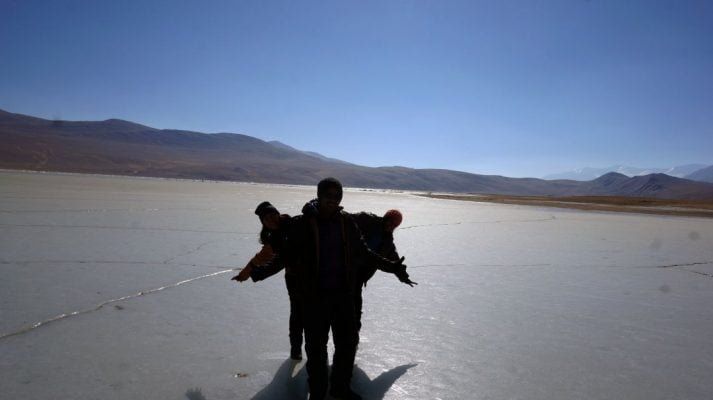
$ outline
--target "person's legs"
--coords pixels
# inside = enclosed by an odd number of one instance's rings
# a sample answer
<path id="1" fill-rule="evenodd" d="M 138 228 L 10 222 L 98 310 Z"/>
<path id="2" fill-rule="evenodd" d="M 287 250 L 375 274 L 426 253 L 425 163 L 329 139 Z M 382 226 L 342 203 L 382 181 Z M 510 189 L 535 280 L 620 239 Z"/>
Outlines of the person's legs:
<path id="1" fill-rule="evenodd" d="M 307 357 L 306 367 L 310 394 L 310 399 L 323 399 L 326 395 L 328 382 L 327 347 L 330 326 L 329 321 L 329 312 L 323 299 L 316 301 L 305 302 L 304 307 L 305 348 Z"/>
<path id="2" fill-rule="evenodd" d="M 301 348 L 302 348 L 304 324 L 303 321 L 303 307 L 301 303 L 301 299 L 296 288 L 296 282 L 291 282 L 295 279 L 287 275 L 285 277 L 290 303 L 289 336 L 291 348 L 290 357 L 295 360 L 302 360 L 302 355 Z"/>
<path id="3" fill-rule="evenodd" d="M 346 295 L 340 295 L 332 302 L 335 305 L 331 320 L 333 338 L 335 349 L 333 360 L 331 380 L 331 388 L 330 392 L 333 396 L 341 398 L 358 398 L 350 389 L 350 384 L 358 342 L 358 332 L 356 328 L 356 322 L 353 297 Z"/>
<path id="4" fill-rule="evenodd" d="M 360 285 L 356 290 L 354 305 L 355 313 L 355 320 L 357 332 L 360 332 L 362 324 L 361 325 L 362 311 L 363 302 L 362 293 L 362 286 Z"/>

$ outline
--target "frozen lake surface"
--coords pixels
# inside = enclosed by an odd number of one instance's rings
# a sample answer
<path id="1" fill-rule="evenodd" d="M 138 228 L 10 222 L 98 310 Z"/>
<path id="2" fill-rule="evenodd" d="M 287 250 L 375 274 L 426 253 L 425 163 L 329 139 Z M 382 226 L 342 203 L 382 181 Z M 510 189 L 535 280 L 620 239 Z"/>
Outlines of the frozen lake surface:
<path id="1" fill-rule="evenodd" d="M 365 290 L 365 316 L 352 386 L 367 399 L 712 399 L 713 391 L 713 222 L 707 219 L 589 212 L 430 199 L 409 194 L 348 190 L 342 203 L 348 211 L 400 209 L 406 218 L 394 236 L 417 287 L 404 286 L 393 277 L 378 273 Z M 242 267 L 257 250 L 259 223 L 252 211 L 260 201 L 269 200 L 285 213 L 296 214 L 317 188 L 54 174 L 0 172 L 0 387 L 2 399 L 305 399 L 307 390 L 304 364 L 288 361 L 288 298 L 281 275 L 258 284 L 230 282 L 231 268 Z"/>

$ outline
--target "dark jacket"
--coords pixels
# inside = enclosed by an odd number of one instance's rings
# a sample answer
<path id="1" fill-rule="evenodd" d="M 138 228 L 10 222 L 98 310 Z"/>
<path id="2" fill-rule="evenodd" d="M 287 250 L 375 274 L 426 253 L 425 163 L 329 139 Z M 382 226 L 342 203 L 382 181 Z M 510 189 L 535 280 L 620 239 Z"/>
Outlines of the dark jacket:
<path id="1" fill-rule="evenodd" d="M 293 269 L 298 278 L 300 290 L 307 298 L 315 296 L 320 292 L 319 247 L 318 214 L 317 201 L 313 200 L 305 205 L 302 215 L 293 218 L 287 238 L 287 246 L 282 255 L 286 264 Z M 361 284 L 358 274 L 359 269 L 367 265 L 372 265 L 384 271 L 394 273 L 405 270 L 404 266 L 396 263 L 380 256 L 371 250 L 364 241 L 360 231 L 351 215 L 341 210 L 336 215 L 342 230 L 342 241 L 346 282 L 345 287 L 346 291 L 353 294 Z"/>
<path id="2" fill-rule="evenodd" d="M 351 215 L 360 230 L 365 241 L 369 248 L 381 256 L 392 261 L 396 261 L 400 258 L 395 246 L 392 232 L 389 232 L 384 229 L 384 218 L 368 212 L 361 212 Z M 376 273 L 377 266 L 367 264 L 360 270 L 359 277 L 362 284 L 366 285 L 366 282 Z"/>
<path id="3" fill-rule="evenodd" d="M 270 245 L 275 254 L 270 261 L 262 265 L 256 265 L 252 270 L 250 274 L 251 279 L 256 282 L 267 278 L 277 273 L 283 269 L 285 269 L 286 278 L 293 274 L 292 270 L 286 266 L 281 255 L 284 251 L 287 244 L 287 238 L 293 218 L 286 214 L 280 215 L 280 226 L 278 230 L 274 231 L 268 231 L 264 234 L 261 234 L 261 240 L 264 245 Z"/>

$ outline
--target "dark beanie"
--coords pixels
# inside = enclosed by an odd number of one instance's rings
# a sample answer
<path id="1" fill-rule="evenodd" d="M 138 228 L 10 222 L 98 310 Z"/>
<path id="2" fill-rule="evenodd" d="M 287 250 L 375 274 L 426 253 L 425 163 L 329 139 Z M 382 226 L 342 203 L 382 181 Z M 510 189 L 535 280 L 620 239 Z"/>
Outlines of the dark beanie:
<path id="1" fill-rule="evenodd" d="M 338 191 L 340 200 L 342 198 L 343 188 L 341 182 L 335 178 L 329 177 L 322 180 L 318 183 L 318 198 L 322 198 L 327 191 L 332 188 L 336 188 Z"/>
<path id="2" fill-rule="evenodd" d="M 269 202 L 268 201 L 264 201 L 258 205 L 255 211 L 255 214 L 259 216 L 261 218 L 265 215 L 271 212 L 279 213 L 277 209 Z"/>

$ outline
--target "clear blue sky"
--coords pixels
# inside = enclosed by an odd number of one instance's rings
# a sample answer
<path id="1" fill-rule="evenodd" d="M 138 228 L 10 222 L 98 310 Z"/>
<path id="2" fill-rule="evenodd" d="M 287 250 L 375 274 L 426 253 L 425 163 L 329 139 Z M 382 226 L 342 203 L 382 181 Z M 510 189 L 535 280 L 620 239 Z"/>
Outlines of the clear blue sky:
<path id="1" fill-rule="evenodd" d="M 445 168 L 512 176 L 537 176 L 585 166 L 600 167 L 618 163 L 646 167 L 663 167 L 696 162 L 713 164 L 713 2 L 672 0 L 382 1 L 221 1 L 0 1 L 0 109 L 43 117 L 76 120 L 125 119 L 160 128 L 175 128 L 209 132 L 236 132 L 283 143 L 357 163 L 373 166 L 400 165 L 421 168 Z"/>

